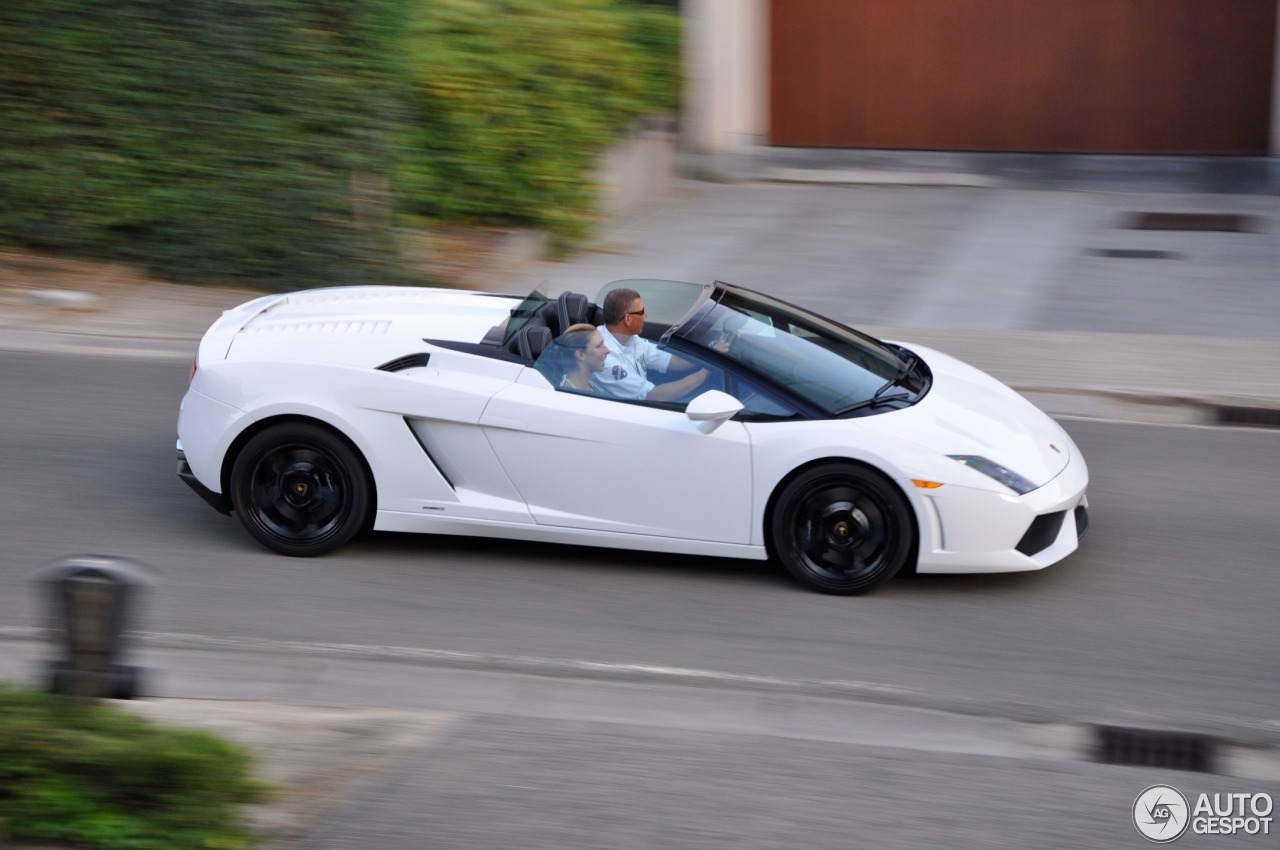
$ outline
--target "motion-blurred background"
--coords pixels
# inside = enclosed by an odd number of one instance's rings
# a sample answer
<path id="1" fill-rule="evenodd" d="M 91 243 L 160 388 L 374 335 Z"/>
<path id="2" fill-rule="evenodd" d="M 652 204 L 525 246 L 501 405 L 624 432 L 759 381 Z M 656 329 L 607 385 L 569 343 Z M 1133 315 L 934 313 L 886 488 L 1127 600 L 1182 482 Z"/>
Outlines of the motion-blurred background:
<path id="1" fill-rule="evenodd" d="M 82 551 L 115 554 L 154 568 L 160 577 L 135 628 L 135 661 L 154 673 L 142 710 L 247 740 L 286 789 L 263 844 L 294 847 L 1138 847 L 1131 803 L 1146 786 L 1169 782 L 1185 792 L 1280 792 L 1275 492 L 1280 387 L 1280 95 L 1276 0 L 682 0 L 191 0 L 187 3 L 8 0 L 0 5 L 0 598 L 0 679 L 28 685 L 46 648 L 30 573 L 43 563 Z M 785 298 L 885 336 L 937 346 L 992 372 L 1061 418 L 1091 463 L 1091 528 L 1079 552 L 1044 573 L 898 579 L 865 599 L 803 593 L 767 564 L 473 540 L 374 535 L 330 557 L 302 562 L 269 554 L 190 494 L 173 473 L 174 422 L 198 335 L 218 313 L 259 291 L 382 282 L 448 284 L 522 293 L 543 280 L 587 293 L 620 277 L 722 278 Z M 1214 753 L 1205 770 L 1160 759 L 1167 732 L 1190 733 Z M 1120 757 L 1098 744 L 1100 726 L 1141 730 L 1155 736 Z M 1266 837 L 1188 835 L 1182 846 L 1266 846 Z M 574 474 L 609 497 L 610 470 Z M 124 846 L 121 831 L 103 828 L 103 846 Z"/>

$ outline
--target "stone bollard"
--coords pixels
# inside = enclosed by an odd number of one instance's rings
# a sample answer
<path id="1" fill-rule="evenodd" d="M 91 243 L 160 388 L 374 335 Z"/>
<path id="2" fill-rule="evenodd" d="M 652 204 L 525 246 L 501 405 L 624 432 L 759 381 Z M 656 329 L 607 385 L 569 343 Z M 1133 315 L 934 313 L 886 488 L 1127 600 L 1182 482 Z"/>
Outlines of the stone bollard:
<path id="1" fill-rule="evenodd" d="M 120 664 L 126 632 L 137 607 L 141 591 L 154 583 L 141 565 L 122 559 L 97 555 L 74 557 L 47 564 L 31 577 L 48 591 L 50 630 L 65 652 L 63 659 L 48 662 L 45 667 L 46 689 L 54 693 L 89 698 L 132 699 L 140 693 L 140 674 L 138 668 Z"/>

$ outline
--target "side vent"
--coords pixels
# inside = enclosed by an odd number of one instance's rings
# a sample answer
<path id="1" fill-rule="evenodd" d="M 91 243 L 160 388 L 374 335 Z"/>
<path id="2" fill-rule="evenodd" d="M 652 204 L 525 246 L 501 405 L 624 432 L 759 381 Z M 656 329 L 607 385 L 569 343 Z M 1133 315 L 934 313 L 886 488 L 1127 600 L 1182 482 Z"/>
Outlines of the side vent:
<path id="1" fill-rule="evenodd" d="M 407 355 L 394 359 L 376 367 L 377 370 L 394 373 L 404 371 L 413 368 L 426 366 L 429 362 L 430 356 L 430 352 L 422 352 Z"/>

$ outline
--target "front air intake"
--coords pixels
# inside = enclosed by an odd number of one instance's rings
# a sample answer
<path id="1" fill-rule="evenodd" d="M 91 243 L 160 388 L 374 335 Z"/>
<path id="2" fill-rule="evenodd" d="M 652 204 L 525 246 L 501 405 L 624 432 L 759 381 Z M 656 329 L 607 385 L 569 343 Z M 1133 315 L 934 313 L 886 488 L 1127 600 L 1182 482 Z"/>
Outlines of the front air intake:
<path id="1" fill-rule="evenodd" d="M 1037 516 L 1032 523 L 1016 547 L 1017 551 L 1027 556 L 1031 557 L 1049 547 L 1056 540 L 1065 517 L 1065 511 L 1058 511 L 1053 513 Z"/>

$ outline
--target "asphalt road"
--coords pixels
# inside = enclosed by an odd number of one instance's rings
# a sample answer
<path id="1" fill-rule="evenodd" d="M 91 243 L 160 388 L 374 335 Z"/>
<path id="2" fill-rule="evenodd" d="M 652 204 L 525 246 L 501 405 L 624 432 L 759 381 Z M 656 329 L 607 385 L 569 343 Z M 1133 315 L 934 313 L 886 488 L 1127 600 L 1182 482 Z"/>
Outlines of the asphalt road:
<path id="1" fill-rule="evenodd" d="M 1274 518 L 1274 463 L 1280 439 L 1276 432 L 1157 426 L 1082 420 L 1066 423 L 1090 462 L 1093 524 L 1080 552 L 1053 568 L 1029 575 L 901 578 L 865 598 L 832 598 L 804 591 L 767 564 L 480 540 L 375 534 L 325 559 L 287 559 L 253 544 L 235 520 L 214 513 L 173 475 L 174 420 L 188 365 L 172 360 L 4 352 L 0 357 L 0 398 L 7 399 L 0 427 L 0 505 L 5 543 L 0 559 L 0 625 L 21 630 L 40 623 L 36 594 L 25 578 L 39 563 L 91 551 L 135 559 L 161 573 L 141 627 L 150 632 L 227 640 L 357 646 L 372 657 L 412 649 L 456 653 L 480 666 L 531 658 L 639 667 L 676 667 L 732 676 L 843 683 L 878 699 L 961 711 L 1064 720 L 1275 728 L 1280 676 L 1274 552 L 1280 551 L 1280 529 Z"/>

